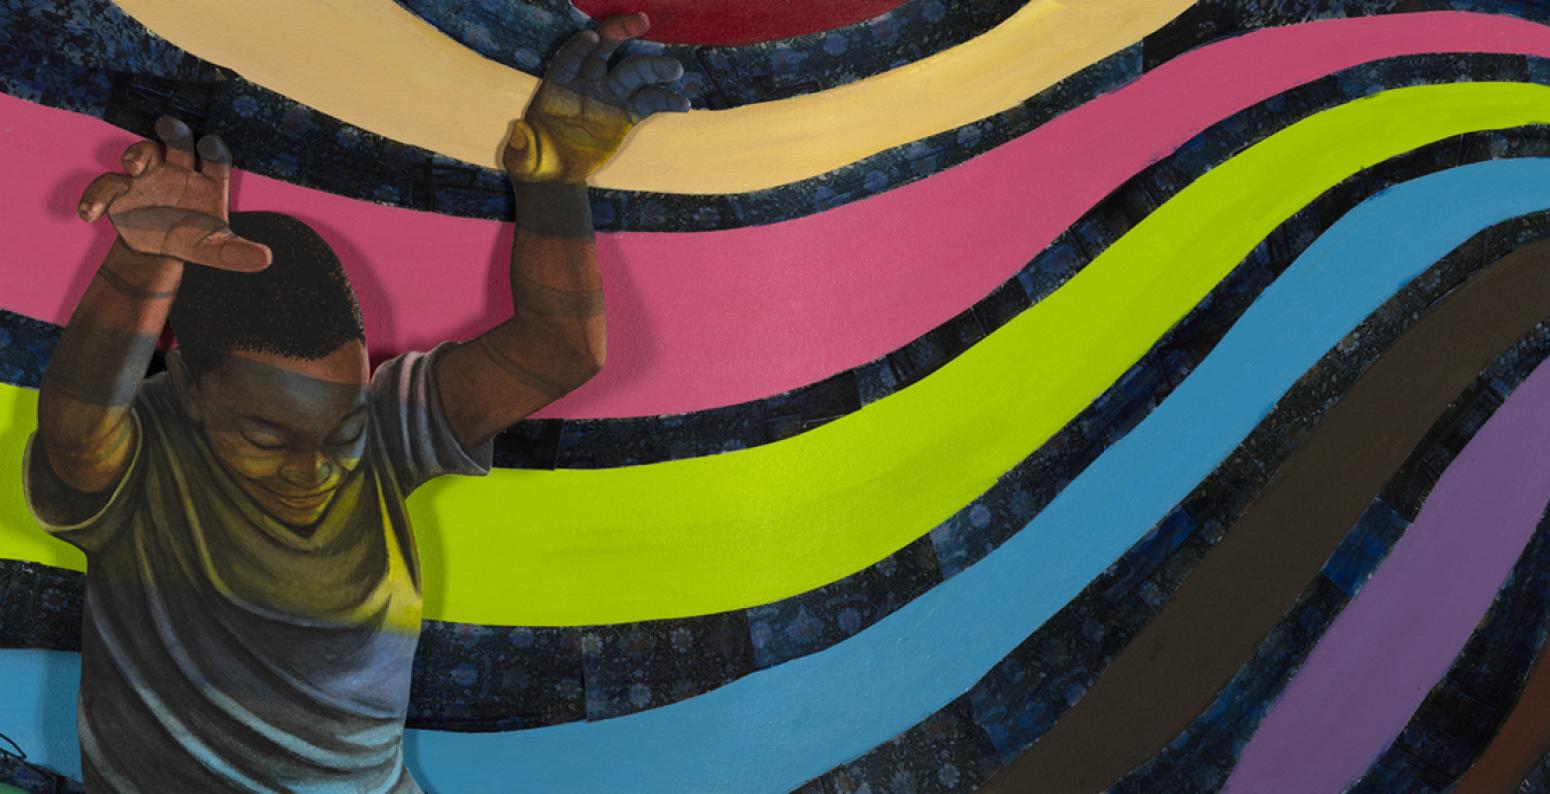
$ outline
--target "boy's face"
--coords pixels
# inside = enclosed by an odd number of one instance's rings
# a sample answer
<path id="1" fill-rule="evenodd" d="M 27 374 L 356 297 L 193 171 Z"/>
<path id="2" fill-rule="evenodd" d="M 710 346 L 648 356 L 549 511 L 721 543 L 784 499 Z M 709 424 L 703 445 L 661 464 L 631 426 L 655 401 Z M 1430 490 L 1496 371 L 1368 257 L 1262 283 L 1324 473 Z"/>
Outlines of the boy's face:
<path id="1" fill-rule="evenodd" d="M 368 364 L 364 344 L 353 340 L 319 360 L 306 360 L 249 351 L 236 351 L 200 377 L 194 389 L 184 398 L 191 415 L 200 423 L 209 446 L 240 488 L 276 519 L 296 527 L 309 527 L 322 517 L 345 478 L 360 464 L 366 445 Z"/>

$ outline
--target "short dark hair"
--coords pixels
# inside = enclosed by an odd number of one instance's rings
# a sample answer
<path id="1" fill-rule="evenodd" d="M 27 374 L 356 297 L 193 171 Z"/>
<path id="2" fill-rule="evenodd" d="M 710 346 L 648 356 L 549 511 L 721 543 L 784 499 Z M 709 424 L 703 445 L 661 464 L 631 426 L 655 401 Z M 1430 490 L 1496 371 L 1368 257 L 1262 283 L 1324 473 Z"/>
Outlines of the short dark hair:
<path id="1" fill-rule="evenodd" d="M 259 273 L 241 273 L 193 265 L 187 266 L 169 317 L 184 362 L 196 377 L 212 369 L 224 355 L 241 350 L 312 360 L 323 358 L 347 342 L 365 339 L 359 304 L 336 255 L 319 234 L 300 220 L 277 212 L 238 212 L 229 214 L 230 227 L 238 235 L 271 247 L 273 264 Z"/>

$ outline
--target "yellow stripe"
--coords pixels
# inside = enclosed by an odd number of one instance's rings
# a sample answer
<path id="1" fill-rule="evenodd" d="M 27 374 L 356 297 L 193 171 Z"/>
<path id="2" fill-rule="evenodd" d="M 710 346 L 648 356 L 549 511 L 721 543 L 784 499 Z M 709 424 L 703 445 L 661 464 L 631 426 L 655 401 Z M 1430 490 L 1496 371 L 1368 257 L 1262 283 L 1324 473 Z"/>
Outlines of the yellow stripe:
<path id="1" fill-rule="evenodd" d="M 1090 64 L 1141 40 L 1192 5 L 1194 0 L 1031 0 L 1026 7 L 978 38 L 899 69 L 819 93 L 731 109 L 653 118 L 636 131 L 616 160 L 593 177 L 593 184 L 607 188 L 684 193 L 727 193 L 763 189 L 822 174 L 875 153 L 1002 112 Z M 199 57 L 234 69 L 247 79 L 345 121 L 391 138 L 478 165 L 500 169 L 498 149 L 537 85 L 535 78 L 475 54 L 390 0 L 114 0 L 121 8 L 159 35 Z"/>
<path id="2" fill-rule="evenodd" d="M 443 478 L 410 499 L 426 573 L 426 617 L 489 624 L 562 625 L 598 624 L 713 613 L 782 599 L 847 576 L 913 541 L 981 493 L 1106 389 L 1275 227 L 1342 178 L 1390 157 L 1468 131 L 1550 122 L 1550 88 L 1522 84 L 1480 83 L 1399 89 L 1303 119 L 1211 171 L 1150 215 L 1059 290 L 926 379 L 847 417 L 785 441 L 728 454 L 617 469 L 556 471 L 500 470 L 485 478 Z M 0 555 L 80 568 L 80 558 L 37 532 L 21 510 L 17 477 L 0 482 Z M 7 460 L 20 461 L 21 438 L 33 424 L 30 392 L 2 389 L 0 440 Z"/>

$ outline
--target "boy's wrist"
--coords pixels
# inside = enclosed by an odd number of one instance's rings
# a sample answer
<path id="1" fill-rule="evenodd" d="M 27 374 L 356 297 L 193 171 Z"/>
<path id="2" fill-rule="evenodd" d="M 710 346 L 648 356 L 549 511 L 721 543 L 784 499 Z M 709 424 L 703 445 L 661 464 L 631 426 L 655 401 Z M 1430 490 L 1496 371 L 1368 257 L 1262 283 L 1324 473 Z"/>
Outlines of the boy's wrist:
<path id="1" fill-rule="evenodd" d="M 593 234 L 592 213 L 587 185 L 556 182 L 513 182 L 516 202 L 516 226 L 523 230 L 557 237 L 588 237 Z"/>
<path id="2" fill-rule="evenodd" d="M 117 238 L 99 269 L 99 273 L 107 283 L 118 291 L 140 298 L 159 298 L 170 297 L 174 294 L 181 280 L 185 264 L 179 259 L 162 255 L 141 253 L 132 249 L 122 238 Z"/>

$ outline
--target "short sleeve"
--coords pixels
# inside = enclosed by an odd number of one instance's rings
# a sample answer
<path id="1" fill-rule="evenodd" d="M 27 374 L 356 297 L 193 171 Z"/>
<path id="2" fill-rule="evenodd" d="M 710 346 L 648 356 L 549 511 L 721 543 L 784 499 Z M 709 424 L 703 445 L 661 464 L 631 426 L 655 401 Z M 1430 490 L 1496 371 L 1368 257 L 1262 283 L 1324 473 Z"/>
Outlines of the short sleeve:
<path id="1" fill-rule="evenodd" d="M 101 493 L 87 493 L 77 490 L 60 479 L 48 460 L 46 450 L 35 432 L 29 437 L 23 459 L 23 490 L 28 508 L 45 531 L 89 554 L 99 551 L 108 545 L 131 518 L 140 488 L 144 440 L 144 433 L 137 411 L 129 414 L 135 425 L 134 447 L 127 468 L 114 486 Z"/>
<path id="2" fill-rule="evenodd" d="M 488 441 L 476 448 L 467 449 L 457 439 L 444 412 L 436 379 L 436 363 L 452 343 L 443 343 L 431 351 L 406 353 L 383 363 L 373 375 L 369 395 L 374 433 L 392 468 L 402 491 L 407 494 L 425 482 L 445 474 L 483 475 L 491 471 L 494 441 Z"/>

